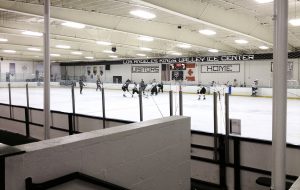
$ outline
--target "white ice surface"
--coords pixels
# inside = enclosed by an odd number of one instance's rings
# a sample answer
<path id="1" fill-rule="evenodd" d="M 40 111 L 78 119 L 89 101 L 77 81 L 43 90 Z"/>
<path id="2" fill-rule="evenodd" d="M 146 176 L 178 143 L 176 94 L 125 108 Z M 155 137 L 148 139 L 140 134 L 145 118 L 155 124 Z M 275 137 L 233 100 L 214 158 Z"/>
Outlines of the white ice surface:
<path id="1" fill-rule="evenodd" d="M 272 98 L 247 97 L 230 96 L 230 118 L 241 119 L 242 136 L 261 139 L 271 140 L 272 134 Z M 195 130 L 213 132 L 213 97 L 208 95 L 206 100 L 197 100 L 197 94 L 183 94 L 183 115 L 192 117 L 192 129 Z M 111 118 L 134 121 L 139 121 L 139 100 L 137 94 L 132 98 L 129 93 L 125 99 L 121 90 L 105 90 L 106 110 L 106 117 Z M 101 92 L 97 92 L 93 89 L 84 88 L 82 96 L 77 87 L 75 91 L 76 113 L 78 113 L 95 116 L 102 116 L 101 96 Z M 143 98 L 143 106 L 144 120 L 147 120 L 169 116 L 169 93 L 155 95 L 148 98 Z M 300 144 L 300 100 L 288 100 L 287 133 L 287 142 L 295 144 Z M 51 88 L 51 109 L 61 111 L 68 112 L 72 111 L 71 88 Z M 30 107 L 43 108 L 43 90 L 40 88 L 31 88 L 29 92 L 30 100 Z M 12 88 L 12 105 L 26 105 L 26 93 L 24 88 Z M 218 114 L 219 132 L 224 133 L 224 116 L 225 114 L 223 97 L 218 103 Z M 8 103 L 8 88 L 0 88 L 0 103 Z M 174 93 L 174 114 L 179 115 L 178 93 Z"/>

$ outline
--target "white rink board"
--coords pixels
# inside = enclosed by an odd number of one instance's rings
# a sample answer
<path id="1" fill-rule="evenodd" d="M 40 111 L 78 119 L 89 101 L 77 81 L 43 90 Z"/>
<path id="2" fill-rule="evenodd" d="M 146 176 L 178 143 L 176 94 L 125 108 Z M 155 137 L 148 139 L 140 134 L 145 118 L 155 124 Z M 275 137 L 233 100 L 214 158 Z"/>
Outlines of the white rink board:
<path id="1" fill-rule="evenodd" d="M 272 98 L 249 97 L 230 96 L 230 118 L 237 119 L 241 119 L 241 130 L 242 136 L 246 137 L 271 140 L 272 118 Z M 183 94 L 183 112 L 185 116 L 191 116 L 191 125 L 193 130 L 197 130 L 211 132 L 213 131 L 213 97 L 208 94 L 206 100 L 197 101 L 197 94 Z M 105 90 L 106 110 L 106 117 L 111 118 L 134 121 L 139 121 L 139 102 L 137 94 L 133 99 L 128 93 L 126 98 L 122 97 L 122 90 Z M 85 88 L 81 96 L 78 88 L 75 89 L 76 113 L 102 117 L 101 97 L 101 93 L 91 88 Z M 143 98 L 144 116 L 144 120 L 147 120 L 169 116 L 169 95 L 167 92 L 156 96 L 149 96 L 149 98 Z M 288 101 L 287 141 L 294 144 L 300 144 L 300 100 L 293 99 Z M 72 112 L 71 95 L 71 88 L 51 88 L 51 109 L 54 110 L 68 112 Z M 30 107 L 43 108 L 43 90 L 40 88 L 30 88 L 29 92 L 30 98 Z M 12 88 L 12 105 L 26 105 L 26 94 L 24 88 Z M 219 131 L 224 132 L 224 110 L 223 100 L 218 102 L 219 112 Z M 8 92 L 7 88 L 0 88 L 0 103 L 8 103 Z M 174 114 L 179 114 L 178 93 L 174 93 Z"/>

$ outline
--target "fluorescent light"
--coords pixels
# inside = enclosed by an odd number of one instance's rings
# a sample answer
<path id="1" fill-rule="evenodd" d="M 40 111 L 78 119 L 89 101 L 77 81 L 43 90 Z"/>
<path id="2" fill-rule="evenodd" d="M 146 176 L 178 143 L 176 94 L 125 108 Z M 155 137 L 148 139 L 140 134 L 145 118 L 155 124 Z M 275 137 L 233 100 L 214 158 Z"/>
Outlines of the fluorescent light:
<path id="1" fill-rule="evenodd" d="M 142 10 L 134 10 L 129 12 L 131 13 L 129 14 L 145 19 L 152 19 L 156 17 L 156 15 L 152 13 Z"/>
<path id="2" fill-rule="evenodd" d="M 140 56 L 143 57 L 147 55 L 143 54 L 136 54 L 138 56 Z"/>
<path id="3" fill-rule="evenodd" d="M 184 48 L 182 49 L 187 49 L 193 47 L 189 44 L 177 44 L 177 47 Z"/>
<path id="4" fill-rule="evenodd" d="M 43 33 L 30 31 L 23 31 L 22 34 L 32 36 L 39 36 L 37 37 L 43 36 Z"/>
<path id="5" fill-rule="evenodd" d="M 66 49 L 70 49 L 71 47 L 67 45 L 56 45 L 57 48 Z"/>
<path id="6" fill-rule="evenodd" d="M 179 56 L 183 54 L 179 52 L 173 52 L 170 54 L 174 55 L 178 55 Z"/>
<path id="7" fill-rule="evenodd" d="M 142 36 L 138 37 L 139 40 L 144 41 L 150 42 L 154 40 L 154 38 L 147 36 Z"/>
<path id="8" fill-rule="evenodd" d="M 108 46 L 113 44 L 111 42 L 101 41 L 97 41 L 96 43 L 100 45 Z"/>
<path id="9" fill-rule="evenodd" d="M 114 58 L 118 58 L 118 56 L 116 55 L 111 55 L 108 57 Z"/>
<path id="10" fill-rule="evenodd" d="M 205 30 L 200 30 L 198 31 L 202 34 L 212 36 L 210 35 L 214 35 L 217 33 L 215 31 L 207 29 L 203 29 Z"/>
<path id="11" fill-rule="evenodd" d="M 82 29 L 85 28 L 85 25 L 80 23 L 72 22 L 65 22 L 61 24 L 61 25 L 69 27 L 78 29 Z"/>
<path id="12" fill-rule="evenodd" d="M 110 50 L 105 50 L 102 52 L 106 53 L 113 54 L 114 52 Z"/>
<path id="13" fill-rule="evenodd" d="M 293 19 L 290 19 L 289 22 L 292 26 L 300 26 L 300 18 L 295 19 L 297 18 Z"/>
<path id="14" fill-rule="evenodd" d="M 60 57 L 62 55 L 58 54 L 50 54 L 50 56 L 55 57 Z"/>
<path id="15" fill-rule="evenodd" d="M 269 49 L 269 47 L 263 45 L 258 47 L 261 48 L 259 49 L 265 50 Z"/>
<path id="16" fill-rule="evenodd" d="M 88 56 L 84 58 L 88 59 L 94 59 L 94 57 L 90 56 Z"/>
<path id="17" fill-rule="evenodd" d="M 71 52 L 71 54 L 76 55 L 82 55 L 82 52 L 73 51 L 75 52 Z"/>
<path id="18" fill-rule="evenodd" d="M 273 2 L 273 0 L 255 0 L 256 2 L 261 4 Z"/>
<path id="19" fill-rule="evenodd" d="M 247 40 L 239 39 L 234 41 L 236 42 L 234 43 L 243 44 L 247 44 L 249 42 Z"/>
<path id="20" fill-rule="evenodd" d="M 0 38 L 0 42 L 7 42 L 9 40 L 2 38 Z"/>
<path id="21" fill-rule="evenodd" d="M 152 49 L 150 48 L 144 47 L 140 47 L 140 50 L 145 51 L 152 51 Z"/>
<path id="22" fill-rule="evenodd" d="M 207 51 L 214 53 L 216 53 L 220 51 L 216 49 L 215 49 L 210 49 Z"/>
<path id="23" fill-rule="evenodd" d="M 16 51 L 14 50 L 3 50 L 4 53 L 16 53 Z"/>
<path id="24" fill-rule="evenodd" d="M 41 51 L 41 49 L 39 48 L 31 47 L 26 49 L 29 49 L 27 50 L 34 51 Z"/>

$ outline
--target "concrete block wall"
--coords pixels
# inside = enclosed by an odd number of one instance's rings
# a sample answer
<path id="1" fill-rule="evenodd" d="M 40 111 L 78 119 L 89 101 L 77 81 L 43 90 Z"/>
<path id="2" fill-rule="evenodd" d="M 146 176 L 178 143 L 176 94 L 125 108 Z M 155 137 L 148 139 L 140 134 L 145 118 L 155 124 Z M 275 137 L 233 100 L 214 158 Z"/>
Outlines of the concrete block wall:
<path id="1" fill-rule="evenodd" d="M 94 131 L 71 136 L 58 138 L 19 146 L 16 147 L 27 152 L 26 153 L 6 158 L 5 162 L 6 190 L 25 190 L 25 178 L 32 177 L 35 183 L 43 182 L 69 173 L 78 171 L 133 190 L 164 190 L 168 189 L 177 190 L 190 190 L 190 117 L 174 116 L 166 118 L 131 124 L 102 130 Z"/>

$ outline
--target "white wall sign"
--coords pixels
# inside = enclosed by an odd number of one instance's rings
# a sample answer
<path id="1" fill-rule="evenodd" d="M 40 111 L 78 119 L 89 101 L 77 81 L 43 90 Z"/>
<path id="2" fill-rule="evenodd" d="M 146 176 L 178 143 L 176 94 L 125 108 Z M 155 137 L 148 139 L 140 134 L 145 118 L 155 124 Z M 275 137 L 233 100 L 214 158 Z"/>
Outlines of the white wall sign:
<path id="1" fill-rule="evenodd" d="M 159 73 L 159 66 L 132 66 L 132 73 Z"/>
<path id="2" fill-rule="evenodd" d="M 201 73 L 231 73 L 240 72 L 240 64 L 204 64 L 206 65 L 201 65 Z"/>

